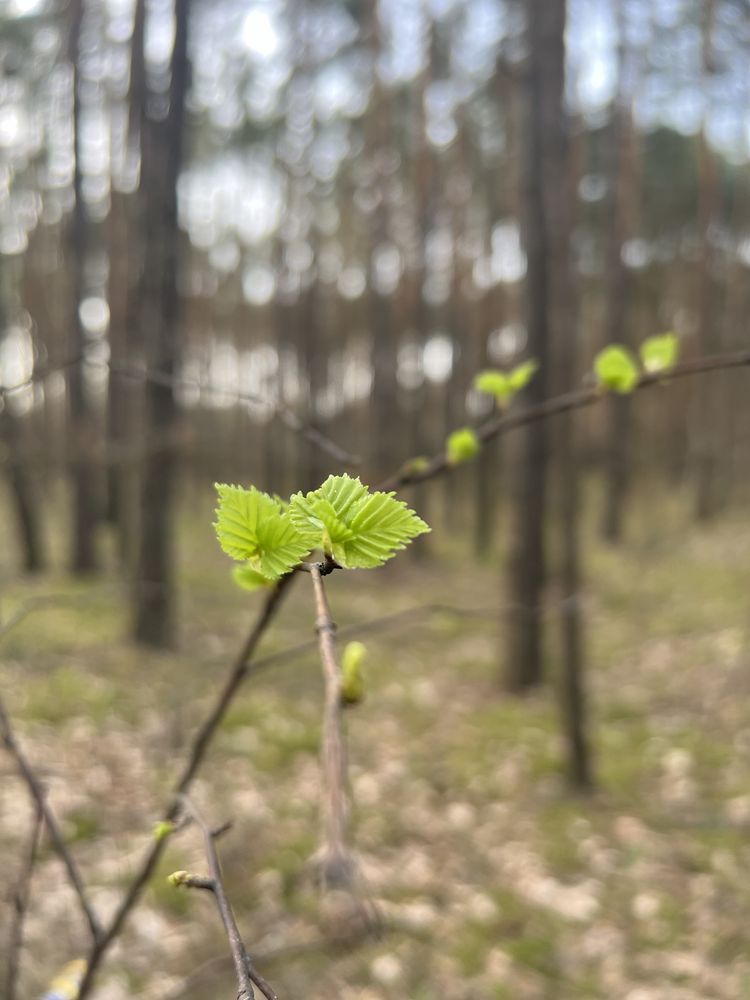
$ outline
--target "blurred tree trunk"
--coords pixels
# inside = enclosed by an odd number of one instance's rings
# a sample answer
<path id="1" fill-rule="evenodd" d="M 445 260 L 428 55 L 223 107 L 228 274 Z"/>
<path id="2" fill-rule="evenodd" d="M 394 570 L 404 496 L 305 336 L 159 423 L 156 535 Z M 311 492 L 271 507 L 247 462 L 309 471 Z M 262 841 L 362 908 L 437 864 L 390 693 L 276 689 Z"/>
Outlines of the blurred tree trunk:
<path id="1" fill-rule="evenodd" d="M 549 153 L 547 127 L 555 128 L 554 115 L 560 112 L 556 70 L 558 39 L 559 0 L 531 0 L 527 6 L 529 58 L 527 74 L 527 122 L 525 183 L 523 192 L 525 237 L 528 266 L 526 286 L 527 304 L 528 354 L 539 363 L 539 370 L 524 392 L 524 404 L 531 406 L 547 398 L 550 382 L 550 346 L 549 233 L 546 210 L 544 162 Z M 544 527 L 547 488 L 548 432 L 546 422 L 540 421 L 519 430 L 511 493 L 511 541 L 508 565 L 505 666 L 506 686 L 513 691 L 523 691 L 541 682 L 543 673 L 541 606 L 546 578 Z"/>
<path id="2" fill-rule="evenodd" d="M 93 457 L 96 434 L 95 414 L 86 388 L 84 361 L 86 345 L 79 309 L 83 296 L 88 237 L 88 226 L 82 194 L 81 150 L 81 115 L 79 51 L 83 12 L 83 0 L 71 0 L 69 11 L 68 57 L 72 68 L 74 165 L 73 182 L 74 203 L 68 225 L 67 237 L 71 283 L 69 355 L 79 361 L 69 369 L 68 381 L 73 519 L 70 560 L 73 573 L 86 573 L 97 569 L 95 533 L 97 519 L 96 474 Z"/>
<path id="3" fill-rule="evenodd" d="M 705 0 L 702 9 L 702 45 L 703 97 L 706 104 L 702 126 L 697 138 L 698 182 L 698 223 L 699 257 L 696 283 L 699 351 L 705 355 L 719 352 L 721 348 L 721 334 L 716 312 L 716 289 L 712 272 L 714 255 L 712 245 L 718 210 L 719 189 L 716 158 L 708 143 L 707 134 L 709 84 L 713 69 L 712 33 L 716 0 Z M 719 505 L 719 466 L 722 449 L 719 437 L 721 430 L 719 380 L 709 377 L 698 380 L 694 430 L 696 487 L 695 513 L 698 520 L 707 520 L 715 514 Z"/>
<path id="4" fill-rule="evenodd" d="M 576 383 L 578 344 L 576 291 L 571 249 L 575 180 L 573 176 L 568 116 L 564 104 L 566 0 L 533 0 L 531 7 L 531 44 L 533 72 L 538 84 L 532 90 L 531 129 L 537 134 L 540 184 L 534 218 L 539 228 L 538 240 L 544 251 L 544 269 L 539 285 L 547 329 L 547 358 L 552 370 L 548 382 L 550 392 L 560 393 Z M 555 493 L 554 515 L 551 525 L 558 537 L 555 556 L 560 605 L 561 643 L 560 697 L 567 752 L 567 776 L 572 787 L 583 790 L 593 784 L 586 732 L 586 706 L 583 672 L 582 612 L 580 603 L 579 482 L 580 461 L 574 412 L 563 413 L 552 427 L 550 437 L 554 447 Z"/>
<path id="5" fill-rule="evenodd" d="M 140 538 L 136 582 L 134 636 L 140 642 L 161 647 L 168 646 L 174 639 L 174 586 L 173 539 L 175 518 L 176 442 L 178 412 L 170 379 L 175 376 L 180 356 L 180 333 L 178 325 L 178 284 L 179 236 L 177 212 L 177 184 L 182 160 L 185 98 L 188 84 L 187 34 L 190 0 L 176 0 L 174 45 L 171 58 L 168 103 L 164 117 L 158 117 L 160 102 L 157 95 L 150 94 L 141 127 L 141 189 L 144 200 L 146 233 L 141 293 L 141 324 L 148 367 L 163 377 L 165 385 L 149 380 L 144 393 L 145 457 L 140 502 Z"/>
<path id="6" fill-rule="evenodd" d="M 629 91 L 625 28 L 623 21 L 623 0 L 618 0 L 617 10 L 619 26 L 617 89 L 611 110 L 608 171 L 609 219 L 606 283 L 606 343 L 630 346 L 632 341 L 629 311 L 629 275 L 622 256 L 623 246 L 633 228 L 635 176 L 633 148 L 635 141 Z M 630 441 L 632 434 L 632 401 L 627 395 L 611 394 L 607 402 L 607 422 L 605 464 L 605 499 L 601 529 L 603 538 L 610 543 L 618 543 L 622 538 L 624 513 L 630 476 Z"/>
<path id="7" fill-rule="evenodd" d="M 31 473 L 24 459 L 24 448 L 25 428 L 23 420 L 12 412 L 13 401 L 6 396 L 0 415 L 0 439 L 5 444 L 7 457 L 5 463 L 14 512 L 18 528 L 18 542 L 20 546 L 25 572 L 34 573 L 44 570 L 46 563 L 40 509 L 37 495 Z"/>
<path id="8" fill-rule="evenodd" d="M 135 468 L 134 409 L 136 386 L 118 371 L 118 365 L 132 362 L 139 344 L 139 303 L 142 244 L 143 209 L 140 190 L 127 194 L 117 189 L 113 179 L 109 224 L 109 290 L 110 320 L 109 337 L 111 366 L 108 373 L 107 400 L 107 518 L 117 531 L 117 546 L 122 567 L 132 572 L 132 555 L 136 532 L 135 519 L 134 472 Z M 146 93 L 144 46 L 145 0 L 136 0 L 132 34 L 127 133 L 124 139 L 122 171 L 127 174 L 138 154 L 142 111 Z"/>

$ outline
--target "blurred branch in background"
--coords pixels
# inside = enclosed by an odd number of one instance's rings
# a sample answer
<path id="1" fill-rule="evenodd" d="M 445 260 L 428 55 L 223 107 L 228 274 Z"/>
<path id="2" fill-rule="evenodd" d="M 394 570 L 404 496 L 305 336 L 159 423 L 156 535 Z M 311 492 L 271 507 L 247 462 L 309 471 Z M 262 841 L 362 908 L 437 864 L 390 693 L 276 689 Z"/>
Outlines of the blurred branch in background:
<path id="1" fill-rule="evenodd" d="M 43 821 L 43 817 L 39 806 L 35 803 L 33 809 L 32 825 L 25 843 L 25 852 L 11 897 L 12 907 L 12 914 L 8 941 L 5 1000 L 16 1000 L 18 980 L 23 946 L 24 924 L 30 896 L 32 878 L 36 861 Z"/>

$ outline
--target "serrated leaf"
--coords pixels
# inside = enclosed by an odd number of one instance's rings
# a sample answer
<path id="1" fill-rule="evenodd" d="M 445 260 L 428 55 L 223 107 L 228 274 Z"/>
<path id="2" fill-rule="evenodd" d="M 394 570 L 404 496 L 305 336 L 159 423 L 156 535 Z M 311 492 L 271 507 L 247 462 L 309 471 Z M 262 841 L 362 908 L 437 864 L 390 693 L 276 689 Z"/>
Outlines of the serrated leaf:
<path id="1" fill-rule="evenodd" d="M 219 506 L 216 511 L 217 519 L 214 526 L 222 549 L 232 558 L 246 562 L 248 568 L 268 580 L 277 580 L 299 563 L 312 547 L 309 538 L 297 529 L 289 516 L 274 499 L 253 487 L 246 489 L 217 483 L 216 487 L 219 497 Z"/>
<path id="2" fill-rule="evenodd" d="M 299 493 L 291 497 L 290 517 L 299 532 L 317 532 L 317 544 L 344 568 L 373 568 L 383 564 L 412 539 L 430 529 L 418 516 L 392 494 L 372 492 L 356 478 L 345 475 L 330 476 L 320 488 L 305 495 Z"/>
<path id="3" fill-rule="evenodd" d="M 232 576 L 235 583 L 243 589 L 251 591 L 270 586 L 273 581 L 255 570 L 248 564 L 244 564 L 232 567 Z"/>
<path id="4" fill-rule="evenodd" d="M 463 428 L 450 433 L 446 443 L 446 454 L 450 465 L 456 465 L 474 458 L 480 450 L 480 442 L 474 430 L 470 428 Z"/>
<path id="5" fill-rule="evenodd" d="M 640 346 L 640 354 L 644 369 L 648 373 L 652 374 L 664 371 L 674 366 L 679 356 L 679 340 L 677 334 L 673 332 L 668 332 L 647 338 Z"/>
<path id="6" fill-rule="evenodd" d="M 639 379 L 639 373 L 637 365 L 631 353 L 624 347 L 617 345 L 611 345 L 601 351 L 595 358 L 594 368 L 599 384 L 620 394 L 628 394 L 634 389 Z"/>

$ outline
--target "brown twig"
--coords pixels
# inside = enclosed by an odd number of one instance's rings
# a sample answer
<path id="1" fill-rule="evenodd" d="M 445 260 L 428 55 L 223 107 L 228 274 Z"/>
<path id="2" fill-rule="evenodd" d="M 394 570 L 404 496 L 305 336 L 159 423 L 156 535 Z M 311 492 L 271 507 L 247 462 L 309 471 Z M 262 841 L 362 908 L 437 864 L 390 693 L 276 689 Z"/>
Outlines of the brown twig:
<path id="1" fill-rule="evenodd" d="M 68 848 L 54 814 L 47 801 L 45 790 L 20 745 L 12 728 L 9 717 L 3 703 L 0 698 L 0 735 L 7 750 L 15 760 L 19 773 L 43 817 L 53 846 L 66 870 L 68 880 L 78 899 L 79 905 L 86 920 L 95 946 L 103 939 L 103 930 L 89 900 L 80 872 L 73 856 Z"/>
<path id="2" fill-rule="evenodd" d="M 230 673 L 213 706 L 193 740 L 187 760 L 171 794 L 165 813 L 166 820 L 175 821 L 180 809 L 180 797 L 186 794 L 205 756 L 212 739 L 242 683 L 254 667 L 252 657 L 266 629 L 274 617 L 283 598 L 294 577 L 290 575 L 283 578 L 269 593 L 259 614 L 243 644 Z M 86 973 L 79 989 L 78 1000 L 83 1000 L 90 993 L 97 970 L 107 950 L 118 936 L 154 872 L 166 844 L 166 838 L 154 840 L 147 850 L 123 900 L 89 955 Z"/>
<path id="3" fill-rule="evenodd" d="M 23 930 L 30 892 L 31 879 L 35 865 L 43 818 L 39 807 L 36 803 L 27 848 L 12 896 L 13 916 L 10 929 L 6 975 L 6 987 L 5 994 L 6 1000 L 15 1000 L 20 966 L 20 961 L 23 944 Z"/>
<path id="4" fill-rule="evenodd" d="M 203 878 L 190 875 L 180 878 L 177 884 L 207 890 L 213 893 L 228 940 L 237 978 L 238 988 L 237 1000 L 254 1000 L 253 983 L 268 1000 L 278 1000 L 276 993 L 254 966 L 243 941 L 224 887 L 220 864 L 214 841 L 216 835 L 207 824 L 198 810 L 187 796 L 181 796 L 180 801 L 186 812 L 199 828 L 203 836 L 204 848 L 209 869 L 209 878 Z"/>
<path id="5" fill-rule="evenodd" d="M 318 564 L 310 564 L 309 569 L 314 591 L 316 614 L 316 628 L 325 684 L 325 696 L 322 747 L 322 768 L 324 788 L 323 801 L 323 847 L 321 853 L 321 876 L 323 884 L 329 888 L 351 888 L 355 877 L 356 865 L 349 843 L 350 807 L 348 788 L 346 744 L 341 695 L 342 681 L 335 646 L 336 626 L 332 618 L 323 582 L 324 569 Z"/>
<path id="6" fill-rule="evenodd" d="M 43 380 L 52 373 L 63 371 L 78 364 L 103 369 L 118 377 L 173 388 L 197 389 L 206 394 L 227 398 L 236 403 L 265 404 L 269 401 L 255 393 L 244 391 L 231 392 L 201 380 L 172 375 L 142 366 L 116 361 L 77 357 L 36 371 L 27 379 L 8 387 L 0 387 L 0 398 L 20 392 Z M 352 454 L 310 424 L 303 421 L 293 409 L 285 404 L 279 403 L 274 406 L 273 415 L 290 431 L 300 436 L 339 463 L 349 466 L 355 466 L 361 463 L 360 457 Z"/>
<path id="7" fill-rule="evenodd" d="M 540 404 L 510 413 L 499 413 L 491 416 L 475 429 L 478 439 L 484 443 L 518 428 L 573 410 L 593 405 L 608 396 L 598 385 L 589 385 L 547 400 Z M 639 391 L 679 379 L 709 372 L 750 366 L 750 351 L 745 351 L 704 357 L 681 362 L 665 372 L 642 375 L 634 387 L 633 392 Z M 418 469 L 410 468 L 409 464 L 377 487 L 385 491 L 426 481 L 446 472 L 452 467 L 444 450 Z"/>

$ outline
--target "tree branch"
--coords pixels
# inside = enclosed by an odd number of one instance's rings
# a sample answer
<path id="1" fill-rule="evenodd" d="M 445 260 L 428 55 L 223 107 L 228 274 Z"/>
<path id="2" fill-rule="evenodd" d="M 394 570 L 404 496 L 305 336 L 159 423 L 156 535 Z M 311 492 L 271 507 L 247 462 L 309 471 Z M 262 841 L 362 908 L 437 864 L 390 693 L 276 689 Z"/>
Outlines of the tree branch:
<path id="1" fill-rule="evenodd" d="M 238 988 L 237 1000 L 254 1000 L 254 983 L 268 1000 L 278 1000 L 276 993 L 255 968 L 249 956 L 241 936 L 224 887 L 219 859 L 215 847 L 215 834 L 206 823 L 197 809 L 187 796 L 181 796 L 180 801 L 186 812 L 201 830 L 210 875 L 208 879 L 188 875 L 179 879 L 176 884 L 209 890 L 213 893 L 228 940 L 237 978 Z"/>
<path id="2" fill-rule="evenodd" d="M 3 743 L 15 761 L 20 775 L 43 817 L 52 843 L 66 870 L 68 880 L 78 899 L 79 905 L 87 923 L 95 946 L 103 939 L 103 931 L 101 925 L 89 901 L 80 872 L 73 856 L 68 848 L 54 814 L 47 801 L 45 790 L 22 749 L 13 731 L 8 714 L 0 698 L 0 734 Z"/>
<path id="3" fill-rule="evenodd" d="M 12 896 L 13 914 L 10 928 L 6 977 L 6 1000 L 16 1000 L 16 991 L 20 967 L 20 960 L 23 944 L 23 930 L 30 892 L 31 880 L 36 861 L 38 847 L 42 826 L 43 816 L 38 804 L 35 804 L 34 813 L 28 844 L 28 849 L 22 864 Z"/>
<path id="4" fill-rule="evenodd" d="M 186 378 L 138 365 L 123 362 L 99 360 L 79 356 L 60 363 L 36 370 L 31 377 L 8 387 L 0 387 L 0 398 L 20 392 L 43 380 L 51 374 L 62 371 L 80 364 L 105 370 L 118 377 L 171 388 L 190 388 L 225 399 L 229 396 L 234 403 L 266 404 L 270 401 L 254 393 L 246 391 L 228 392 L 224 389 L 199 380 Z M 291 432 L 297 434 L 341 464 L 352 466 L 360 465 L 361 459 L 347 451 L 312 425 L 304 422 L 292 408 L 283 403 L 276 403 L 272 414 Z"/>
<path id="5" fill-rule="evenodd" d="M 549 399 L 538 405 L 510 413 L 499 413 L 491 416 L 475 429 L 480 442 L 486 442 L 521 427 L 570 411 L 590 406 L 612 395 L 596 385 L 589 385 Z M 750 367 L 750 351 L 745 351 L 711 356 L 684 361 L 664 372 L 641 375 L 632 392 L 640 391 L 678 379 L 720 370 Z M 448 471 L 452 467 L 444 450 L 430 459 L 425 467 L 415 470 L 407 465 L 377 488 L 386 491 L 432 479 Z"/>
<path id="6" fill-rule="evenodd" d="M 165 813 L 165 820 L 174 821 L 180 812 L 180 797 L 187 793 L 215 734 L 244 679 L 254 668 L 252 657 L 262 637 L 277 611 L 284 596 L 294 577 L 290 575 L 281 579 L 267 596 L 260 613 L 243 644 L 232 669 L 212 708 L 194 738 L 187 760 L 171 794 Z M 166 845 L 165 838 L 153 841 L 147 850 L 124 898 L 101 937 L 90 951 L 86 973 L 80 987 L 78 1000 L 83 1000 L 89 995 L 98 968 L 107 950 L 120 933 L 131 911 L 139 900 L 155 869 Z"/>
<path id="7" fill-rule="evenodd" d="M 323 572 L 319 564 L 309 564 L 309 570 L 313 586 L 316 610 L 316 627 L 325 683 L 325 696 L 322 750 L 322 769 L 324 786 L 323 805 L 323 845 L 321 855 L 321 880 L 327 888 L 352 888 L 357 866 L 349 844 L 350 806 L 348 790 L 346 745 L 341 697 L 341 673 L 336 654 L 335 643 L 336 626 L 332 618 L 323 582 Z"/>

